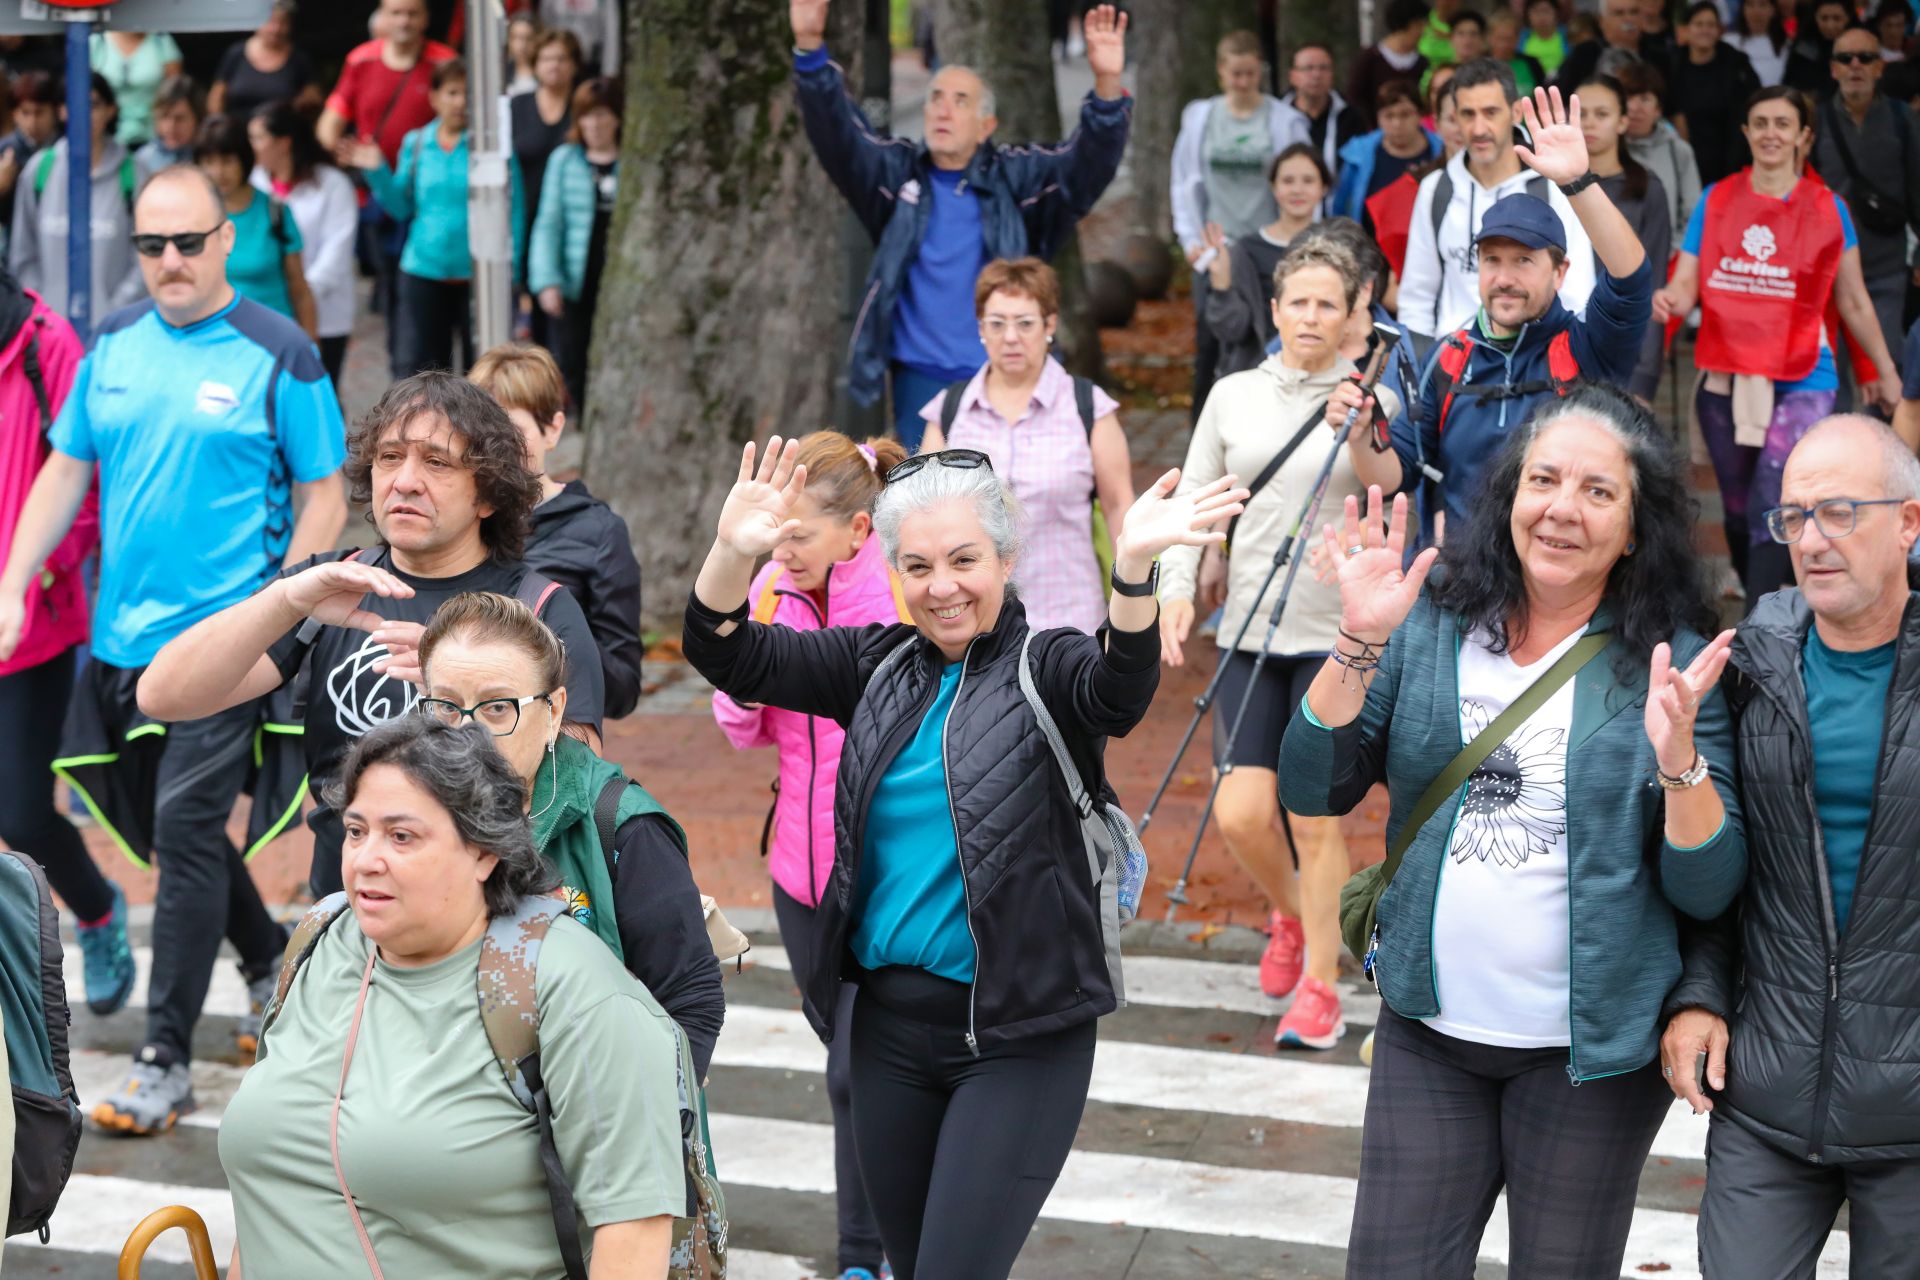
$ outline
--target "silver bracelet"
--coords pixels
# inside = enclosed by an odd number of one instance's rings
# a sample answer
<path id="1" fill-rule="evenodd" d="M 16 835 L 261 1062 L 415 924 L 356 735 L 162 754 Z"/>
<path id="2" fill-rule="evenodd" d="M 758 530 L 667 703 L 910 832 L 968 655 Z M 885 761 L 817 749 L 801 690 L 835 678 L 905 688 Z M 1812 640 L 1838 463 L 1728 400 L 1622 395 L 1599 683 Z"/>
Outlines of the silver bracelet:
<path id="1" fill-rule="evenodd" d="M 1709 777 L 1708 763 L 1705 757 L 1696 750 L 1695 758 L 1691 767 L 1677 777 L 1668 775 L 1656 765 L 1656 779 L 1661 787 L 1670 791 L 1686 790 L 1697 786 Z"/>

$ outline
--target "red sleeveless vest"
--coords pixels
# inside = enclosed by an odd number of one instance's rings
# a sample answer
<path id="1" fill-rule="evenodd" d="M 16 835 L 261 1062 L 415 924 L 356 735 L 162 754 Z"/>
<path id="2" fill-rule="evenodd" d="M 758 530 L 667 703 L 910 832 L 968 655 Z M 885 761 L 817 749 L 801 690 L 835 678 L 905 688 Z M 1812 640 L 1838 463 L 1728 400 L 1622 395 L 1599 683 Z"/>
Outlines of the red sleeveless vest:
<path id="1" fill-rule="evenodd" d="M 1784 201 L 1754 192 L 1748 168 L 1719 182 L 1707 199 L 1699 261 L 1702 319 L 1695 360 L 1702 370 L 1763 376 L 1786 382 L 1805 378 L 1818 362 L 1822 330 L 1844 246 L 1844 230 L 1830 192 L 1816 179 L 1801 179 Z"/>

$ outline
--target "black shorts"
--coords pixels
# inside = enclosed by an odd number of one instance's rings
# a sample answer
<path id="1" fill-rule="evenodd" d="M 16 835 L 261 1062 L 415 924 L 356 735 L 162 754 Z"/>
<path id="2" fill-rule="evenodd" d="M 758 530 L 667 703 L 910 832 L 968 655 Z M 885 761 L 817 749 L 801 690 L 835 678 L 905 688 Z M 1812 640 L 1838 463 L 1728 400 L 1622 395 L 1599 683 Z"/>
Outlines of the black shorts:
<path id="1" fill-rule="evenodd" d="M 1233 741 L 1231 764 L 1277 771 L 1282 737 L 1294 713 L 1325 662 L 1325 653 L 1287 656 L 1270 655 L 1260 669 L 1258 683 Z M 1214 764 L 1217 768 L 1226 762 L 1226 745 L 1256 660 L 1255 653 L 1222 650 L 1220 659 L 1225 665 L 1212 708 Z"/>

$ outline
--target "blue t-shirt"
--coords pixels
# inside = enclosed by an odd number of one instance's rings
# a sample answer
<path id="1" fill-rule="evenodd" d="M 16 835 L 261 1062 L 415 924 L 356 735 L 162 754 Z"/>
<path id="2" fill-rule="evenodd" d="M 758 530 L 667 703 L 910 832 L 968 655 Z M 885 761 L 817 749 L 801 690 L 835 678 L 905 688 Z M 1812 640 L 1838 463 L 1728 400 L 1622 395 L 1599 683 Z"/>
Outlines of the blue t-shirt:
<path id="1" fill-rule="evenodd" d="M 914 735 L 879 780 L 868 813 L 861 868 L 855 894 L 852 954 L 868 970 L 892 965 L 920 968 L 956 982 L 972 982 L 975 970 L 975 951 L 968 923 L 965 891 L 943 757 L 943 734 L 960 682 L 963 664 L 954 663 L 943 673 L 937 693 Z"/>
<path id="2" fill-rule="evenodd" d="M 272 197 L 255 191 L 247 209 L 229 215 L 237 233 L 227 266 L 229 282 L 238 293 L 290 317 L 294 311 L 286 281 L 284 255 L 299 255 L 305 246 L 292 211 L 283 205 L 280 210 L 280 234 L 275 236 L 270 213 Z"/>
<path id="3" fill-rule="evenodd" d="M 273 578 L 289 545 L 293 521 L 291 484 L 317 481 L 337 471 L 346 457 L 344 425 L 338 401 L 310 340 L 291 320 L 252 301 L 238 298 L 217 314 L 180 329 L 166 323 L 151 301 L 115 312 L 102 322 L 50 435 L 55 449 L 100 468 L 101 574 L 91 638 L 94 656 L 119 668 L 142 668 L 168 642 L 191 625 L 247 597 Z"/>
<path id="4" fill-rule="evenodd" d="M 1860 652 L 1836 651 L 1823 644 L 1815 628 L 1810 628 L 1803 655 L 1803 671 L 1812 741 L 1815 802 L 1824 844 L 1837 929 L 1845 931 L 1868 831 L 1884 730 L 1886 703 L 1896 655 L 1895 642 Z"/>
<path id="5" fill-rule="evenodd" d="M 1839 379 L 1832 349 L 1823 335 L 1816 364 L 1807 376 L 1795 381 L 1776 381 L 1775 394 L 1782 395 L 1802 391 L 1829 391 L 1838 389 Z M 1707 186 L 1694 205 L 1683 239 L 1682 250 L 1699 258 L 1703 239 L 1705 210 L 1717 182 Z M 1845 200 L 1829 191 L 1843 228 L 1843 251 L 1856 248 L 1858 243 L 1856 231 Z"/>
<path id="6" fill-rule="evenodd" d="M 947 383 L 972 377 L 987 361 L 975 316 L 974 289 L 979 273 L 987 262 L 980 201 L 964 183 L 964 171 L 933 170 L 921 197 L 932 201 L 926 230 L 917 254 L 907 267 L 894 314 L 891 335 L 891 359 Z"/>
<path id="7" fill-rule="evenodd" d="M 1920 399 L 1920 319 L 1907 332 L 1903 348 L 1901 366 L 1903 372 L 1902 397 L 1911 400 Z"/>

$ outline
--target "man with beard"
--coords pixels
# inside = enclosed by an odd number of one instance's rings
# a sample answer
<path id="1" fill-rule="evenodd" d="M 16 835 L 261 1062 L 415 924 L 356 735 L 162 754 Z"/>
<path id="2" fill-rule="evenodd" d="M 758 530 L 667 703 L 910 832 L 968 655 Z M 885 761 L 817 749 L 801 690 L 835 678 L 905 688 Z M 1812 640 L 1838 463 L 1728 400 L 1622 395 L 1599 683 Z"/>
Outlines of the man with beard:
<path id="1" fill-rule="evenodd" d="M 1432 542 L 1434 515 L 1444 507 L 1448 520 L 1464 520 L 1486 471 L 1510 434 L 1527 422 L 1537 401 L 1567 392 L 1578 379 L 1623 384 L 1634 369 L 1651 308 L 1653 273 L 1641 242 L 1590 171 L 1577 105 L 1561 104 L 1557 91 L 1541 90 L 1518 105 L 1535 146 L 1520 149 L 1521 158 L 1566 197 L 1601 268 L 1583 315 L 1576 316 L 1563 301 L 1565 281 L 1573 261 L 1569 235 L 1547 201 L 1524 193 L 1507 195 L 1486 212 L 1474 242 L 1477 249 L 1480 308 L 1473 321 L 1442 339 L 1427 368 L 1412 412 L 1393 423 L 1389 443 L 1376 450 L 1370 432 L 1355 432 L 1351 448 L 1359 480 L 1391 494 L 1404 489 L 1421 491 L 1426 539 Z M 1356 382 L 1336 388 L 1328 409 L 1335 422 L 1362 399 Z"/>

